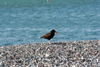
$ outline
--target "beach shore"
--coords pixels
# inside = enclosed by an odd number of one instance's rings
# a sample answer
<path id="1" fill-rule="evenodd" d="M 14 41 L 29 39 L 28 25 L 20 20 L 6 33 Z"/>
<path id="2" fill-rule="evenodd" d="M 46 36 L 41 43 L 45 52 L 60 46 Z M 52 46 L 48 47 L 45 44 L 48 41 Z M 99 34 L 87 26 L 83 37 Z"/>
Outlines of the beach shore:
<path id="1" fill-rule="evenodd" d="M 0 49 L 0 67 L 100 67 L 100 40 L 94 40 L 86 41 L 88 40 L 84 41 L 86 40 L 82 41 L 78 41 L 64 42 L 55 42 L 51 44 L 47 43 L 41 43 L 29 44 L 19 45 L 5 46 L 1 46 Z"/>

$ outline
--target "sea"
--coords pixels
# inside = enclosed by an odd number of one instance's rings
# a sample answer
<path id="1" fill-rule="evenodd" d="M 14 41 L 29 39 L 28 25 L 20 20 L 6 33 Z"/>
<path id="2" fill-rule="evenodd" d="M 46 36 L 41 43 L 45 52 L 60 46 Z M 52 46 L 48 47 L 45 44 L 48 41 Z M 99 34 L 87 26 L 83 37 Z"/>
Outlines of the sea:
<path id="1" fill-rule="evenodd" d="M 40 39 L 40 37 L 51 31 L 53 29 L 54 29 L 60 34 L 55 34 L 54 38 L 49 41 L 54 42 L 60 42 L 75 41 L 92 40 L 100 40 L 100 0 L 0 0 L 0 46 L 16 45 L 23 44 L 40 43 L 48 42 L 48 40 L 44 39 Z"/>

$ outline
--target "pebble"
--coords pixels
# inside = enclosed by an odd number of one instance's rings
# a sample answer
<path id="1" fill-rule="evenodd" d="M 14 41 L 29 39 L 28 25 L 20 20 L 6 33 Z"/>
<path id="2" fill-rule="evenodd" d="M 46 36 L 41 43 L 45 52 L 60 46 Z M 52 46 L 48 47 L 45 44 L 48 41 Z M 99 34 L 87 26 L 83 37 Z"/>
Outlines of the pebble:
<path id="1" fill-rule="evenodd" d="M 100 40 L 92 40 L 88 41 L 84 40 L 86 41 L 80 41 L 64 42 L 57 42 L 50 44 L 46 43 L 42 43 L 28 44 L 21 45 L 5 46 L 1 46 L 0 49 L 0 67 L 4 67 L 2 66 L 9 67 L 100 67 Z"/>

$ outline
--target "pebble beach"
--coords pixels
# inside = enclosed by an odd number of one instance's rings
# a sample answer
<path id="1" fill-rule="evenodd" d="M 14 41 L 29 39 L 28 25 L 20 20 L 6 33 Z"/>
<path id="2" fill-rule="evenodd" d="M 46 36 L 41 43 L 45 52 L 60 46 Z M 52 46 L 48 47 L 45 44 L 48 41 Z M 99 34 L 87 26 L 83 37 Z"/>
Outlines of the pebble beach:
<path id="1" fill-rule="evenodd" d="M 29 44 L 19 45 L 3 46 L 0 47 L 0 67 L 100 67 L 100 40 L 91 40 L 89 41 L 86 40 L 82 41 L 78 41 L 62 42 L 55 42 L 50 44 L 48 43 L 39 43 Z"/>

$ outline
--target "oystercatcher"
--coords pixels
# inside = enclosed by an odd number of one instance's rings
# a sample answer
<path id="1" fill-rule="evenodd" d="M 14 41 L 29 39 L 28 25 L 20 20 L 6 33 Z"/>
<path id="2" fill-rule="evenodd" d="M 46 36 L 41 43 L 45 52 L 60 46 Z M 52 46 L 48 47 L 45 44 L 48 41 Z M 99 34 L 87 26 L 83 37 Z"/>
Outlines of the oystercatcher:
<path id="1" fill-rule="evenodd" d="M 51 44 L 50 41 L 50 38 L 51 40 L 54 36 L 56 32 L 58 35 L 58 31 L 57 33 L 54 29 L 52 30 L 48 33 L 47 32 L 44 36 L 40 37 L 46 39 L 49 41 L 49 44 Z"/>

